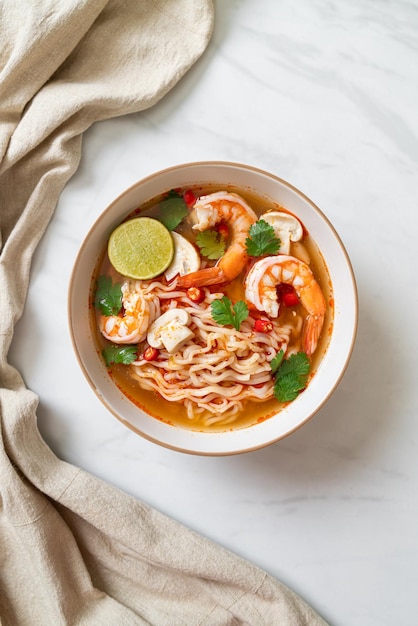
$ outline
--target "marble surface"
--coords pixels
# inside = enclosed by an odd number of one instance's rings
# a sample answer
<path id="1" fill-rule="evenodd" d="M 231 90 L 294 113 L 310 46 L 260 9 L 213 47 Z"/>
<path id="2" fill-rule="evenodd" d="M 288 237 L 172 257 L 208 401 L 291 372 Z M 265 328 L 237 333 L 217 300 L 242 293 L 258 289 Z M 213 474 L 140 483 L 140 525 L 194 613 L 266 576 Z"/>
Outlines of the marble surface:
<path id="1" fill-rule="evenodd" d="M 148 111 L 96 124 L 85 135 L 80 167 L 63 192 L 54 217 L 34 257 L 28 302 L 11 347 L 10 361 L 20 369 L 28 386 L 39 395 L 39 429 L 57 456 L 86 469 L 257 564 L 301 594 L 330 624 L 372 626 L 416 624 L 418 604 L 416 590 L 418 555 L 417 392 L 417 255 L 418 198 L 418 3 L 370 0 L 346 2 L 328 1 L 218 0 L 214 35 L 206 54 L 164 100 Z M 311 198 L 333 222 L 351 257 L 359 289 L 360 309 L 358 338 L 349 368 L 335 393 L 313 420 L 293 435 L 265 449 L 234 457 L 202 458 L 163 449 L 139 437 L 116 420 L 95 397 L 78 366 L 72 350 L 67 323 L 67 290 L 71 268 L 83 238 L 99 213 L 126 187 L 154 171 L 182 162 L 219 159 L 241 162 L 268 170 L 289 181 Z"/>

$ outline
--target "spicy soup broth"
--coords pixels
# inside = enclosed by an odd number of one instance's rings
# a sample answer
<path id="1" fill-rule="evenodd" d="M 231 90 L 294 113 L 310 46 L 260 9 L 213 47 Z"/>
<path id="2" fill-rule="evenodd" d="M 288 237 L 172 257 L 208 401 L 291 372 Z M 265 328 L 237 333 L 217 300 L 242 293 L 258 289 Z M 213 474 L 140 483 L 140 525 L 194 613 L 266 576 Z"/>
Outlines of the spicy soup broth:
<path id="1" fill-rule="evenodd" d="M 108 373 L 121 392 L 132 402 L 150 416 L 176 426 L 196 430 L 222 431 L 245 427 L 264 420 L 278 412 L 283 405 L 274 398 L 262 401 L 245 400 L 241 413 L 230 424 L 205 426 L 198 421 L 190 421 L 182 402 L 165 400 L 158 392 L 143 389 L 132 374 L 131 365 L 113 364 L 108 369 Z M 333 298 L 331 281 L 323 258 L 316 244 L 305 230 L 303 241 L 291 243 L 290 254 L 308 263 L 323 293 L 326 303 L 326 310 L 324 322 L 317 348 L 311 358 L 310 380 L 314 375 L 325 352 L 332 332 L 333 312 Z M 94 306 L 94 294 L 98 276 L 103 275 L 111 276 L 113 281 L 121 283 L 125 280 L 110 264 L 107 254 L 107 242 L 105 242 L 103 251 L 93 274 L 90 299 L 91 323 L 97 351 L 101 355 L 102 350 L 110 345 L 100 332 L 98 325 L 98 313 Z M 291 207 L 284 207 L 251 192 L 224 185 L 221 190 L 217 185 L 190 186 L 196 197 L 222 190 L 239 194 L 251 207 L 258 217 L 267 212 L 272 210 L 292 213 Z M 239 276 L 226 285 L 213 287 L 217 292 L 221 291 L 233 302 L 244 299 L 244 279 L 247 266 Z M 141 216 L 157 217 L 158 203 L 167 195 L 163 194 L 132 211 L 123 221 Z M 292 320 L 295 315 L 306 317 L 306 312 L 301 303 L 292 309 L 281 305 L 278 321 L 284 324 Z M 195 233 L 191 228 L 191 222 L 186 218 L 175 230 L 191 241 L 195 239 Z M 295 340 L 300 343 L 300 337 Z"/>

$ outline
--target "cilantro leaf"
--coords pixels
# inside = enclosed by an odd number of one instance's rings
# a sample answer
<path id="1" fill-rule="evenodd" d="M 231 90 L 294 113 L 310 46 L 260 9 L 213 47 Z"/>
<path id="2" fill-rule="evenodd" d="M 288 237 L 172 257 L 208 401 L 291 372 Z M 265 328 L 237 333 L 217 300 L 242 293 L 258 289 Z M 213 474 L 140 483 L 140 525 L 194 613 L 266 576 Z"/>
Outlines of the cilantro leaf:
<path id="1" fill-rule="evenodd" d="M 167 200 L 169 198 L 181 198 L 182 196 L 179 190 L 177 189 L 170 189 L 166 196 Z"/>
<path id="2" fill-rule="evenodd" d="M 236 330 L 239 330 L 241 323 L 249 316 L 249 311 L 247 305 L 244 301 L 240 300 L 235 303 L 233 307 L 233 311 L 235 316 L 235 322 L 234 327 L 235 325 Z"/>
<path id="3" fill-rule="evenodd" d="M 270 365 L 273 373 L 275 374 L 279 368 L 282 363 L 284 356 L 284 352 L 282 348 L 278 353 L 276 353 L 275 357 L 271 360 Z"/>
<path id="4" fill-rule="evenodd" d="M 281 365 L 278 367 L 274 383 L 274 396 L 281 402 L 288 402 L 293 401 L 306 386 L 310 369 L 310 363 L 307 356 L 303 351 L 292 355 L 287 359 L 282 361 Z M 276 357 L 280 354 L 281 350 Z"/>
<path id="5" fill-rule="evenodd" d="M 137 359 L 137 346 L 126 346 L 128 345 L 120 346 L 112 345 L 102 350 L 102 355 L 104 358 L 107 367 L 114 363 L 116 364 L 119 363 L 123 364 L 128 365 Z"/>
<path id="6" fill-rule="evenodd" d="M 218 259 L 223 256 L 225 249 L 225 238 L 216 230 L 209 229 L 198 233 L 196 239 L 196 243 L 200 249 L 202 255 L 210 259 Z"/>
<path id="7" fill-rule="evenodd" d="M 249 236 L 246 240 L 247 251 L 249 256 L 261 256 L 269 254 L 277 254 L 280 247 L 280 239 L 275 236 L 275 232 L 273 228 L 269 223 L 262 219 L 260 219 L 252 225 L 249 230 Z"/>
<path id="8" fill-rule="evenodd" d="M 158 218 L 166 227 L 170 231 L 174 230 L 188 213 L 187 205 L 181 197 L 170 197 L 159 203 L 159 211 Z"/>
<path id="9" fill-rule="evenodd" d="M 224 296 L 220 299 L 215 300 L 211 303 L 212 315 L 213 319 L 218 323 L 222 325 L 232 325 L 238 331 L 242 322 L 246 319 L 249 313 L 247 305 L 244 301 L 239 301 L 233 306 L 228 297 Z"/>
<path id="10" fill-rule="evenodd" d="M 299 352 L 291 355 L 288 359 L 284 360 L 281 366 L 280 370 L 283 374 L 287 374 L 291 372 L 295 372 L 298 376 L 308 376 L 310 369 L 310 362 L 308 357 L 305 352 Z"/>
<path id="11" fill-rule="evenodd" d="M 99 309 L 102 314 L 106 316 L 114 315 L 118 314 L 122 306 L 122 294 L 121 285 L 118 283 L 112 284 L 112 277 L 102 275 L 98 278 L 94 302 L 94 306 Z"/>
<path id="12" fill-rule="evenodd" d="M 295 373 L 289 373 L 289 374 L 276 378 L 274 385 L 274 394 L 277 399 L 281 402 L 290 402 L 294 400 L 299 394 L 303 390 L 304 386 L 301 386 L 299 379 Z"/>

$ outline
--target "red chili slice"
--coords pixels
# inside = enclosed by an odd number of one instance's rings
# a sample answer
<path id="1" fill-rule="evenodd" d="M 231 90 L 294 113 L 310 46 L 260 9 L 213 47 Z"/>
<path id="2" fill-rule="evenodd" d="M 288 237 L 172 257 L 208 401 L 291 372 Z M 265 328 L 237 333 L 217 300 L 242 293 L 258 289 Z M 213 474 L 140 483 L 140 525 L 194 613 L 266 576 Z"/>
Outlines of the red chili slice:
<path id="1" fill-rule="evenodd" d="M 256 332 L 260 332 L 267 333 L 271 332 L 273 329 L 273 325 L 269 320 L 261 319 L 256 319 L 254 328 Z"/>
<path id="2" fill-rule="evenodd" d="M 159 353 L 157 349 L 153 347 L 149 346 L 150 347 L 146 348 L 142 356 L 144 360 L 148 361 L 152 361 L 157 359 Z"/>
<path id="3" fill-rule="evenodd" d="M 220 235 L 224 237 L 224 239 L 228 239 L 229 235 L 229 231 L 228 226 L 224 223 L 222 223 L 217 226 L 217 231 L 218 231 Z"/>
<path id="4" fill-rule="evenodd" d="M 199 304 L 203 301 L 205 297 L 205 293 L 204 290 L 198 287 L 191 287 L 186 291 L 187 295 L 192 302 Z"/>
<path id="5" fill-rule="evenodd" d="M 299 303 L 299 298 L 296 292 L 290 292 L 284 294 L 282 300 L 284 305 L 288 307 L 293 307 L 298 305 Z"/>
<path id="6" fill-rule="evenodd" d="M 185 191 L 183 195 L 183 198 L 188 207 L 192 207 L 195 203 L 196 201 L 196 197 L 193 191 L 189 189 Z"/>
<path id="7" fill-rule="evenodd" d="M 293 286 L 285 283 L 281 283 L 277 288 L 278 301 L 288 307 L 292 307 L 298 305 L 300 301 L 298 296 Z"/>

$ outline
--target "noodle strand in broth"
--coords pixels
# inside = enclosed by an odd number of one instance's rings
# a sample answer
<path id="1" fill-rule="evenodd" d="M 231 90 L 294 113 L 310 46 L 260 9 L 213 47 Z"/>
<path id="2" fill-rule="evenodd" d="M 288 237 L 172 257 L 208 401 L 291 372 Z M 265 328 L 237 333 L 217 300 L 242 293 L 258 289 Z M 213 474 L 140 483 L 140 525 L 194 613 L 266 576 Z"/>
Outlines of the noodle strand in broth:
<path id="1" fill-rule="evenodd" d="M 203 189 L 194 188 L 195 205 L 184 209 L 184 216 L 175 228 L 175 252 L 184 239 L 197 266 L 185 270 L 181 263 L 190 263 L 190 259 L 179 253 L 175 272 L 166 272 L 148 280 L 135 280 L 117 272 L 106 253 L 97 269 L 105 289 L 120 289 L 123 307 L 110 313 L 100 310 L 100 298 L 94 297 L 96 336 L 112 378 L 124 394 L 148 413 L 167 422 L 196 429 L 219 429 L 241 427 L 267 418 L 288 401 L 277 394 L 275 359 L 302 356 L 309 361 L 311 377 L 324 351 L 332 322 L 332 294 L 327 270 L 320 252 L 300 223 L 300 236 L 295 243 L 290 243 L 285 256 L 280 249 L 252 252 L 246 245 L 253 233 L 265 234 L 269 226 L 264 220 L 284 215 L 297 223 L 297 218 L 271 201 L 256 197 L 246 200 L 234 191 L 222 191 L 202 196 Z M 187 319 L 182 340 L 170 345 L 165 341 L 153 343 L 150 338 L 151 329 L 167 315 Z M 219 319 L 214 310 L 225 300 L 231 305 L 232 316 L 238 303 L 246 311 L 239 323 Z M 160 207 L 167 195 L 135 210 L 125 221 L 141 215 L 161 219 Z M 128 361 L 108 359 L 105 354 L 108 349 L 113 356 L 120 345 L 130 357 Z M 206 247 L 218 244 L 224 238 L 224 248 L 218 256 L 211 256 Z M 178 190 L 169 193 L 168 198 L 176 197 L 181 204 L 184 193 Z M 198 299 L 191 296 L 193 288 L 199 293 Z"/>
<path id="2" fill-rule="evenodd" d="M 232 328 L 218 325 L 212 318 L 210 304 L 221 297 L 223 293 L 215 293 L 206 288 L 203 302 L 199 304 L 193 303 L 183 290 L 177 290 L 175 280 L 170 286 L 155 280 L 147 286 L 139 281 L 136 286 L 149 296 L 154 296 L 161 301 L 169 300 L 169 308 L 184 308 L 191 317 L 190 327 L 194 334 L 193 340 L 182 345 L 174 356 L 163 350 L 159 352 L 158 363 L 149 362 L 142 358 L 132 364 L 132 374 L 142 388 L 155 391 L 167 400 L 184 403 L 189 421 L 200 419 L 205 426 L 216 424 L 227 425 L 243 409 L 243 400 L 263 401 L 272 397 L 273 389 L 270 362 L 280 349 L 286 351 L 292 331 L 291 325 L 273 324 L 273 330 L 269 334 L 254 332 L 255 319 L 250 316 L 242 323 L 240 332 Z"/>

